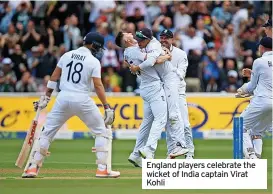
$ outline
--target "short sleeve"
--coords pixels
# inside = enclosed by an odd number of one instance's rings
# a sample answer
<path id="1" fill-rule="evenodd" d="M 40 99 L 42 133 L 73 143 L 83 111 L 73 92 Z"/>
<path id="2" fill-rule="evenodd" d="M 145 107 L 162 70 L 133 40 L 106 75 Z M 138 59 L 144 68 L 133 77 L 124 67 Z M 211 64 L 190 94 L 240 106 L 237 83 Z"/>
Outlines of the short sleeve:
<path id="1" fill-rule="evenodd" d="M 62 55 L 62 56 L 59 60 L 57 64 L 58 67 L 62 69 L 63 63 L 65 57 L 64 56 L 66 55 Z"/>
<path id="2" fill-rule="evenodd" d="M 92 63 L 94 64 L 93 69 L 91 75 L 91 77 L 100 78 L 101 78 L 101 66 L 99 61 L 97 60 L 96 60 Z"/>

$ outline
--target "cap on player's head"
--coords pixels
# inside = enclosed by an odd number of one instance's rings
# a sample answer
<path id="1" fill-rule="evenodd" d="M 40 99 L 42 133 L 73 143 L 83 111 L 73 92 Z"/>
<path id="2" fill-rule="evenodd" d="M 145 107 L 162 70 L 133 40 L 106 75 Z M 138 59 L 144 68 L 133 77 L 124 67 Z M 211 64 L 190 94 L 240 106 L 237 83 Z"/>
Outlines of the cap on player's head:
<path id="1" fill-rule="evenodd" d="M 123 32 L 120 31 L 117 35 L 115 41 L 116 45 L 122 48 L 123 48 L 122 37 L 123 39 Z"/>
<path id="2" fill-rule="evenodd" d="M 90 32 L 84 37 L 83 42 L 84 45 L 92 44 L 95 50 L 96 49 L 105 49 L 103 48 L 104 44 L 104 37 L 98 33 L 96 32 Z"/>
<path id="3" fill-rule="evenodd" d="M 261 45 L 266 48 L 271 49 L 272 49 L 272 38 L 270 37 L 264 37 L 260 40 L 259 45 Z"/>
<path id="4" fill-rule="evenodd" d="M 160 34 L 160 38 L 162 36 L 169 38 L 173 38 L 174 36 L 172 32 L 173 31 L 171 31 L 167 29 L 163 30 Z"/>
<path id="5" fill-rule="evenodd" d="M 272 19 L 270 19 L 262 26 L 265 27 L 272 27 Z"/>
<path id="6" fill-rule="evenodd" d="M 152 32 L 149 28 L 145 28 L 141 29 L 142 30 L 136 32 L 135 39 L 138 41 L 136 42 L 141 42 L 141 41 L 149 39 L 150 40 L 151 40 L 153 35 Z"/>

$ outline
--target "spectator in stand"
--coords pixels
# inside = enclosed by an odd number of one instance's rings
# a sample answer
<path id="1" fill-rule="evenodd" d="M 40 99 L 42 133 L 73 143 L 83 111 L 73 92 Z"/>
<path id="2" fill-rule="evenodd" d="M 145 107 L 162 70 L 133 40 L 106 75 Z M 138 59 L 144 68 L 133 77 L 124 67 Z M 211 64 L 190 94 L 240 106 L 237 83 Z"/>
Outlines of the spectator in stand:
<path id="1" fill-rule="evenodd" d="M 219 61 L 217 58 L 217 54 L 215 48 L 214 43 L 210 42 L 208 45 L 208 49 L 206 54 L 202 60 L 203 66 L 203 75 L 204 87 L 206 92 L 217 92 L 219 91 L 220 79 L 220 70 L 218 66 L 219 62 Z"/>
<path id="2" fill-rule="evenodd" d="M 146 2 L 150 5 L 147 8 L 147 13 L 145 18 L 146 24 L 147 24 L 151 25 L 160 14 L 161 14 L 160 4 L 159 0 L 158 2 L 154 1 L 148 1 Z M 149 26 L 150 29 L 151 26 Z"/>
<path id="3" fill-rule="evenodd" d="M 22 36 L 21 40 L 23 44 L 22 43 L 22 47 L 23 51 L 28 51 L 30 51 L 30 50 L 33 46 L 37 46 L 38 45 L 41 38 L 41 35 L 36 31 L 34 22 L 31 20 L 30 20 L 27 25 L 27 32 Z M 30 54 L 27 52 L 27 56 Z"/>
<path id="4" fill-rule="evenodd" d="M 106 23 L 102 23 L 98 29 L 98 32 L 102 35 L 104 36 L 104 40 L 105 42 L 104 47 L 106 47 L 108 42 L 111 41 L 111 42 L 115 42 L 115 37 L 110 33 L 111 29 L 110 29 L 108 24 Z"/>
<path id="5" fill-rule="evenodd" d="M 242 35 L 243 39 L 241 46 L 241 51 L 240 55 L 245 57 L 252 56 L 253 58 L 257 58 L 257 54 L 258 46 L 257 47 L 258 42 L 256 30 L 253 28 L 249 28 L 251 29 L 247 29 L 247 31 Z"/>
<path id="6" fill-rule="evenodd" d="M 170 17 L 167 17 L 163 15 L 160 16 L 156 19 L 152 28 L 152 29 L 155 34 L 155 36 L 158 40 L 160 37 L 159 38 L 160 32 L 161 32 L 165 29 L 167 29 L 173 32 L 176 30 L 173 27 L 172 21 Z"/>
<path id="7" fill-rule="evenodd" d="M 78 23 L 78 19 L 76 15 L 72 15 L 66 19 L 66 24 L 63 29 L 64 33 L 64 43 L 67 51 L 68 50 L 77 49 L 81 43 L 82 41 L 81 33 L 79 28 L 77 27 Z"/>
<path id="8" fill-rule="evenodd" d="M 140 9 L 141 8 L 135 8 L 134 13 L 134 15 L 130 16 L 128 16 L 126 20 L 129 22 L 131 22 L 135 24 L 141 21 L 144 21 L 144 17 L 141 12 Z"/>
<path id="9" fill-rule="evenodd" d="M 222 90 L 223 91 L 230 93 L 236 93 L 239 88 L 241 87 L 242 83 L 241 84 L 238 80 L 238 73 L 234 70 L 230 70 L 229 72 L 228 70 L 227 77 L 228 77 L 227 81 L 223 83 Z"/>
<path id="10" fill-rule="evenodd" d="M 106 70 L 106 72 L 103 76 L 109 77 L 108 78 L 105 80 L 108 81 L 106 80 L 109 78 L 110 82 L 110 87 L 109 85 L 105 85 L 109 88 L 111 88 L 112 92 L 120 92 L 121 90 L 120 86 L 122 85 L 122 78 L 115 72 L 113 67 L 112 66 L 108 66 Z"/>
<path id="11" fill-rule="evenodd" d="M 201 38 L 207 43 L 213 41 L 213 37 L 211 32 L 210 30 L 205 28 L 205 25 L 204 20 L 205 19 L 201 18 L 197 20 L 196 27 L 196 35 Z"/>
<path id="12" fill-rule="evenodd" d="M 1 19 L 0 24 L 0 32 L 4 34 L 5 33 L 7 32 L 10 25 L 12 21 L 12 18 L 14 14 L 14 12 L 11 7 L 10 7 L 8 2 L 4 2 L 3 4 L 4 14 L 3 12 L 0 16 Z"/>
<path id="13" fill-rule="evenodd" d="M 197 55 L 201 56 L 203 51 L 206 47 L 206 44 L 204 40 L 200 37 L 196 35 L 196 29 L 192 26 L 190 26 L 187 30 L 187 32 L 184 36 L 182 33 L 181 37 L 180 37 L 183 50 L 188 54 L 189 52 L 189 50 L 193 50 Z"/>
<path id="14" fill-rule="evenodd" d="M 16 44 L 14 48 L 14 52 L 11 56 L 11 60 L 13 61 L 13 68 L 12 68 L 16 75 L 18 81 L 19 80 L 20 80 L 24 72 L 28 71 L 29 69 L 27 63 L 27 58 L 25 54 L 23 54 L 20 44 Z"/>
<path id="15" fill-rule="evenodd" d="M 2 38 L 0 43 L 0 47 L 3 48 L 2 55 L 5 57 L 11 57 L 9 56 L 13 53 L 13 49 L 15 45 L 19 42 L 20 38 L 20 37 L 16 32 L 15 25 L 14 27 L 13 23 L 10 23 L 8 27 L 8 32 L 2 36 Z"/>
<path id="16" fill-rule="evenodd" d="M 2 61 L 2 68 L 0 70 L 0 92 L 14 92 L 15 90 L 15 85 L 17 80 L 14 71 L 12 71 L 12 62 L 10 58 L 4 58 Z"/>
<path id="17" fill-rule="evenodd" d="M 119 66 L 118 57 L 117 59 L 117 54 L 116 52 L 114 43 L 112 41 L 108 41 L 107 45 L 107 49 L 105 49 L 103 53 L 104 53 L 101 62 L 102 60 L 102 67 L 108 67 L 110 66 L 116 68 Z"/>
<path id="18" fill-rule="evenodd" d="M 16 11 L 12 18 L 12 22 L 17 25 L 18 24 L 22 24 L 24 30 L 27 30 L 27 26 L 31 17 L 31 8 L 32 10 L 31 4 L 24 1 L 21 1 L 21 2 L 16 9 Z"/>
<path id="19" fill-rule="evenodd" d="M 111 86 L 111 82 L 110 77 L 106 75 L 106 76 L 103 77 L 103 83 L 105 91 L 106 92 L 113 92 L 113 88 Z"/>
<path id="20" fill-rule="evenodd" d="M 223 2 L 221 7 L 217 7 L 213 9 L 211 16 L 216 18 L 219 25 L 222 27 L 226 26 L 231 20 L 232 18 L 232 14 L 230 12 L 230 5 L 231 5 L 230 1 L 225 1 Z"/>
<path id="21" fill-rule="evenodd" d="M 201 57 L 200 53 L 193 50 L 189 50 L 188 55 L 188 66 L 186 74 L 186 80 L 187 86 L 186 91 L 193 92 L 200 92 L 201 90 L 201 81 L 200 83 L 201 74 L 200 76 L 201 69 L 200 65 L 201 61 Z"/>
<path id="22" fill-rule="evenodd" d="M 192 19 L 190 15 L 188 15 L 188 10 L 187 6 L 183 3 L 180 3 L 179 6 L 175 12 L 174 17 L 174 28 L 179 31 L 180 31 L 180 30 L 184 32 L 186 30 L 188 26 L 192 24 Z"/>
<path id="23" fill-rule="evenodd" d="M 35 82 L 33 77 L 31 77 L 31 74 L 27 71 L 25 72 L 24 73 L 21 79 L 21 80 L 16 83 L 16 91 L 19 92 L 36 92 L 37 90 L 37 86 L 36 82 Z"/>
<path id="24" fill-rule="evenodd" d="M 221 38 L 222 36 L 222 45 L 220 51 L 224 61 L 224 67 L 226 63 L 225 63 L 227 59 L 231 59 L 235 61 L 236 61 L 237 55 L 238 54 L 240 50 L 239 47 L 239 42 L 237 36 L 234 32 L 234 29 L 233 24 L 228 24 L 226 28 L 224 29 L 219 26 L 217 22 L 216 18 L 212 18 L 213 30 L 214 33 L 220 35 Z M 217 36 L 216 34 L 215 36 Z"/>
<path id="25" fill-rule="evenodd" d="M 37 83 L 40 84 L 46 75 L 51 75 L 56 66 L 57 62 L 57 60 L 51 53 L 46 50 L 43 44 L 39 44 L 38 46 L 39 56 L 37 60 L 35 62 L 34 60 L 34 65 L 31 66 L 34 67 L 36 73 L 35 76 L 37 79 Z"/>
<path id="26" fill-rule="evenodd" d="M 64 36 L 63 31 L 61 31 L 60 27 L 60 23 L 59 19 L 55 18 L 53 19 L 52 19 L 50 23 L 50 27 L 53 31 L 54 41 L 54 46 L 58 46 L 58 47 L 62 44 L 64 43 Z"/>

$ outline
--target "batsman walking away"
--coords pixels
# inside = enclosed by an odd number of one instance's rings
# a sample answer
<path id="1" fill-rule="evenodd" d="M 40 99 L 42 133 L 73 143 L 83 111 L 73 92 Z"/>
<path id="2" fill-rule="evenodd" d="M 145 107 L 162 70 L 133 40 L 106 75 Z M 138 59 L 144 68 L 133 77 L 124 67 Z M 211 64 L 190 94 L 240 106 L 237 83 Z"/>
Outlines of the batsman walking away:
<path id="1" fill-rule="evenodd" d="M 54 137 L 62 125 L 71 117 L 76 116 L 82 120 L 91 131 L 95 138 L 95 147 L 91 149 L 96 153 L 98 167 L 96 173 L 96 177 L 108 177 L 115 178 L 120 176 L 120 172 L 116 171 L 112 171 L 111 166 L 112 131 L 110 126 L 114 120 L 114 111 L 112 110 L 107 102 L 103 85 L 101 81 L 101 66 L 99 61 L 97 58 L 102 51 L 104 43 L 104 37 L 97 33 L 90 32 L 83 38 L 84 45 L 78 49 L 65 53 L 60 59 L 47 85 L 47 89 L 46 94 L 42 96 L 38 102 L 34 102 L 34 109 L 44 109 L 50 100 L 52 92 L 57 87 L 57 80 L 60 80 L 60 92 L 57 97 L 54 105 L 51 111 L 47 116 L 45 124 L 42 129 L 38 140 L 34 143 L 28 163 L 22 176 L 24 178 L 32 178 L 37 177 L 39 171 L 48 152 L 50 144 L 51 144 Z M 104 120 L 98 108 L 89 95 L 89 88 L 91 84 L 91 81 L 93 81 L 96 93 L 101 102 L 104 106 L 105 112 Z"/>

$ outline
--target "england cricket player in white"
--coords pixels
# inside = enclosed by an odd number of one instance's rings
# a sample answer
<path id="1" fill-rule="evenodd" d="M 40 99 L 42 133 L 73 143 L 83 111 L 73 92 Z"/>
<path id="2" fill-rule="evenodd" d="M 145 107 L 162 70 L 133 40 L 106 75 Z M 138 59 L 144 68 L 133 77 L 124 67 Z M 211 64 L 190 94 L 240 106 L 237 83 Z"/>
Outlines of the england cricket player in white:
<path id="1" fill-rule="evenodd" d="M 146 157 L 150 159 L 154 158 L 154 154 L 156 150 L 157 146 L 157 141 L 160 139 L 162 130 L 165 126 L 167 122 L 167 105 L 164 91 L 158 74 L 153 67 L 148 67 L 137 75 L 141 78 L 140 90 L 140 94 L 143 99 L 144 103 L 144 115 L 142 123 L 139 130 L 135 146 L 133 151 L 127 160 L 137 167 L 142 167 L 141 163 L 142 159 L 139 153 L 140 148 L 145 148 L 149 150 Z M 125 33 L 119 32 L 116 38 L 116 43 L 120 48 L 125 48 L 124 55 L 124 59 L 128 66 L 131 64 L 139 65 L 145 60 L 147 55 L 146 53 L 142 53 L 136 41 L 131 33 Z M 167 56 L 166 60 L 170 58 L 170 56 Z"/>
<path id="2" fill-rule="evenodd" d="M 47 116 L 46 121 L 39 138 L 39 145 L 32 158 L 26 171 L 23 175 L 23 178 L 36 177 L 48 150 L 51 142 L 59 129 L 68 119 L 74 116 L 78 116 L 89 128 L 96 138 L 95 140 L 95 144 L 98 167 L 96 173 L 96 177 L 119 177 L 121 172 L 112 171 L 107 169 L 108 153 L 108 143 L 112 137 L 104 124 L 111 125 L 114 120 L 114 113 L 107 102 L 103 85 L 101 81 L 101 66 L 99 61 L 97 58 L 104 44 L 104 37 L 97 33 L 87 33 L 84 39 L 84 46 L 66 53 L 61 57 L 47 85 L 47 90 L 45 95 L 40 98 L 39 102 L 34 103 L 35 109 L 39 108 L 41 109 L 45 108 L 50 100 L 51 95 L 57 84 L 57 80 L 60 80 L 60 88 L 61 92 L 57 95 L 56 101 L 51 111 Z M 89 88 L 92 80 L 97 94 L 105 109 L 105 120 L 104 120 L 98 108 L 89 95 Z"/>
<path id="3" fill-rule="evenodd" d="M 170 61 L 166 61 L 165 63 L 161 64 L 155 65 L 156 59 L 161 55 L 165 53 L 162 48 L 160 42 L 153 37 L 152 36 L 152 32 L 149 28 L 145 28 L 140 31 L 136 33 L 136 38 L 138 42 L 139 47 L 141 48 L 143 52 L 147 53 L 147 59 L 142 63 L 138 66 L 132 65 L 130 66 L 131 71 L 135 72 L 143 70 L 148 67 L 154 67 L 159 75 L 164 84 L 164 89 L 167 101 L 168 111 L 168 118 L 167 125 L 173 142 L 175 142 L 171 148 L 170 147 L 171 153 L 168 155 L 171 157 L 175 157 L 186 154 L 188 151 L 185 141 L 183 121 L 180 112 L 179 105 L 178 86 L 175 80 L 176 75 L 175 70 L 172 65 Z M 139 151 L 145 156 L 148 151 L 144 149 Z"/>
<path id="4" fill-rule="evenodd" d="M 254 61 L 250 81 L 237 90 L 238 94 L 235 96 L 242 96 L 254 94 L 248 106 L 241 115 L 244 120 L 243 126 L 244 130 L 243 137 L 243 149 L 245 158 L 257 159 L 257 156 L 261 158 L 262 150 L 262 136 L 264 132 L 272 127 L 272 68 L 272 58 L 273 54 L 272 49 L 272 38 L 268 37 L 265 37 L 261 39 L 259 47 L 259 51 L 263 56 Z M 255 144 L 255 151 L 253 145 L 253 144 Z M 252 139 L 256 141 L 252 142 Z"/>
<path id="5" fill-rule="evenodd" d="M 179 89 L 178 87 L 179 97 L 179 105 L 181 114 L 184 124 L 184 131 L 185 135 L 186 145 L 189 150 L 189 151 L 186 155 L 187 160 L 188 159 L 192 159 L 194 155 L 194 146 L 193 142 L 192 131 L 189 120 L 188 114 L 188 110 L 185 90 L 186 92 L 186 86 L 185 77 L 188 65 L 188 62 L 186 53 L 182 50 L 172 45 L 173 39 L 173 33 L 169 30 L 165 29 L 167 30 L 163 30 L 160 34 L 160 42 L 162 46 L 166 48 L 170 51 L 172 56 L 171 61 L 172 64 L 176 71 L 177 76 L 176 77 L 176 82 L 178 83 Z M 170 145 L 175 142 L 170 141 L 170 136 L 168 128 L 167 130 L 167 141 L 168 155 L 169 155 L 172 147 L 174 146 Z"/>

